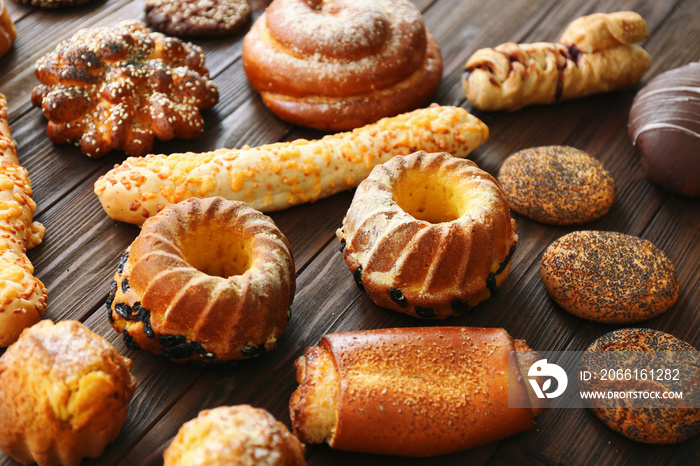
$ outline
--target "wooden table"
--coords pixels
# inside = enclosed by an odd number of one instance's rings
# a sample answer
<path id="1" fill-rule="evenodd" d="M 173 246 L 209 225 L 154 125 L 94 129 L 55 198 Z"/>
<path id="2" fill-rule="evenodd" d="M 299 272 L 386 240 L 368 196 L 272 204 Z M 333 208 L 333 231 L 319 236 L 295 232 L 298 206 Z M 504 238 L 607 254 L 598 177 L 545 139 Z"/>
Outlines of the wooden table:
<path id="1" fill-rule="evenodd" d="M 199 410 L 223 405 L 246 403 L 265 408 L 289 426 L 288 399 L 295 387 L 293 360 L 328 332 L 376 328 L 436 325 L 502 327 L 537 350 L 580 350 L 615 326 L 592 323 L 567 314 L 548 297 L 540 281 L 539 260 L 548 243 L 576 228 L 545 226 L 515 215 L 520 242 L 509 279 L 496 296 L 462 317 L 442 322 L 422 321 L 377 307 L 359 292 L 341 256 L 335 234 L 350 203 L 352 192 L 270 215 L 291 242 L 297 264 L 297 291 L 288 328 L 275 351 L 233 368 L 206 368 L 178 365 L 151 354 L 129 351 L 107 321 L 104 302 L 120 254 L 138 234 L 138 227 L 109 220 L 92 191 L 95 180 L 125 156 L 117 152 L 98 160 L 87 159 L 72 145 L 56 146 L 45 137 L 46 119 L 30 105 L 35 61 L 82 27 L 113 24 L 124 19 L 143 18 L 143 3 L 124 0 L 98 1 L 86 7 L 56 11 L 39 11 L 10 2 L 8 7 L 19 31 L 15 47 L 0 60 L 0 91 L 9 98 L 10 120 L 22 164 L 29 170 L 38 207 L 35 218 L 46 226 L 45 242 L 28 254 L 50 295 L 46 319 L 77 319 L 108 339 L 122 354 L 130 356 L 138 385 L 123 432 L 94 464 L 161 464 L 163 450 L 182 423 L 196 416 Z M 443 81 L 434 99 L 438 103 L 464 106 L 488 124 L 492 137 L 470 157 L 491 174 L 496 174 L 503 160 L 515 150 L 539 145 L 566 144 L 583 149 L 601 160 L 614 176 L 619 193 L 614 208 L 604 218 L 579 228 L 611 230 L 644 237 L 665 251 L 675 265 L 680 281 L 680 296 L 674 307 L 662 316 L 638 325 L 667 331 L 700 349 L 700 201 L 672 194 L 647 180 L 627 133 L 628 112 L 635 93 L 653 76 L 700 58 L 700 0 L 490 0 L 416 0 L 441 48 L 445 65 Z M 463 95 L 459 77 L 464 63 L 476 49 L 506 42 L 554 41 L 569 21 L 583 14 L 630 9 L 639 12 L 649 23 L 651 37 L 642 44 L 653 57 L 653 66 L 639 86 L 629 90 L 551 106 L 533 107 L 510 113 L 474 111 Z M 391 458 L 334 451 L 326 446 L 307 446 L 309 464 L 460 464 L 488 465 L 505 464 L 569 465 L 576 464 L 700 464 L 700 436 L 679 445 L 657 446 L 634 443 L 608 429 L 588 411 L 561 408 L 542 415 L 535 429 L 467 452 L 426 460 Z M 210 73 L 222 96 L 216 108 L 205 113 L 206 131 L 196 141 L 156 143 L 153 152 L 199 151 L 322 136 L 319 132 L 293 126 L 273 117 L 248 85 L 240 61 L 242 34 L 229 39 L 195 41 L 204 48 Z M 259 16 L 268 2 L 253 1 L 254 17 Z M 0 453 L 0 465 L 16 464 Z"/>

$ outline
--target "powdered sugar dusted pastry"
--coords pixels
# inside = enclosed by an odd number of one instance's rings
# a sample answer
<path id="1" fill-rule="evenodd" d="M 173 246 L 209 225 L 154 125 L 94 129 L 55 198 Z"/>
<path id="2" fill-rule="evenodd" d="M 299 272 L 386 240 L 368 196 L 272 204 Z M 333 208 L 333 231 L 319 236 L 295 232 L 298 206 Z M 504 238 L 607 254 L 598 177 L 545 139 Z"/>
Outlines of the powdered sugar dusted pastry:
<path id="1" fill-rule="evenodd" d="M 458 157 L 465 157 L 488 138 L 488 127 L 460 107 L 431 107 L 385 119 L 350 132 L 327 136 L 315 141 L 302 140 L 241 149 L 220 149 L 212 152 L 163 155 L 150 155 L 144 158 L 130 158 L 101 177 L 95 184 L 95 191 L 108 215 L 113 219 L 138 224 L 170 204 L 192 197 L 222 196 L 228 199 L 246 201 L 259 211 L 279 210 L 301 203 L 313 201 L 354 187 L 367 176 L 373 167 L 398 154 L 407 154 L 415 150 L 448 151 Z"/>
<path id="2" fill-rule="evenodd" d="M 33 276 L 34 268 L 26 255 L 26 250 L 34 247 L 41 243 L 44 235 L 44 226 L 32 220 L 36 205 L 32 198 L 32 190 L 27 171 L 18 164 L 16 145 L 12 138 L 7 116 L 7 102 L 4 95 L 0 94 L 0 347 L 8 346 L 18 338 L 23 329 L 39 321 L 42 317 L 47 305 L 47 291 L 42 282 Z"/>
<path id="3" fill-rule="evenodd" d="M 0 58 L 12 47 L 16 37 L 16 29 L 7 9 L 3 0 L 0 0 Z"/>
<path id="4" fill-rule="evenodd" d="M 55 50 L 38 60 L 35 71 L 36 77 L 42 84 L 36 87 L 32 95 L 32 105 L 41 108 L 48 121 L 47 135 L 55 144 L 78 141 L 82 152 L 90 157 L 100 157 L 115 149 L 121 149 L 131 156 L 145 155 L 150 152 L 155 138 L 162 140 L 176 138 L 193 139 L 203 132 L 203 119 L 199 110 L 214 106 L 218 100 L 218 91 L 213 82 L 209 80 L 204 55 L 199 47 L 159 33 L 151 33 L 140 21 L 123 21 L 115 26 L 79 30 L 69 39 L 60 43 Z"/>
<path id="5" fill-rule="evenodd" d="M 277 420 L 266 410 L 245 405 L 224 406 L 200 412 L 196 418 L 184 424 L 179 430 L 176 436 L 164 453 L 164 466 L 305 466 L 304 447 L 296 437 L 290 433 L 286 426 Z"/>
<path id="6" fill-rule="evenodd" d="M 232 34 L 240 30 L 250 18 L 251 10 L 248 0 L 145 0 L 146 21 L 150 27 L 166 34 L 181 37 L 195 37 L 220 36 Z"/>
<path id="7" fill-rule="evenodd" d="M 485 110 L 514 110 L 531 104 L 547 104 L 627 87 L 637 82 L 651 66 L 651 58 L 645 50 L 634 44 L 648 36 L 647 25 L 643 18 L 635 12 L 624 11 L 607 14 L 599 13 L 579 18 L 570 24 L 557 43 L 542 42 L 526 44 L 505 43 L 494 48 L 487 48 L 476 51 L 467 61 L 462 81 L 467 98 L 475 107 Z"/>
<path id="8" fill-rule="evenodd" d="M 121 355 L 103 338 L 76 321 L 65 321 L 55 324 L 47 319 L 24 331 L 18 341 L 9 347 L 0 360 L 0 448 L 22 464 L 57 465 L 77 466 L 83 458 L 95 458 L 101 455 L 106 445 L 117 437 L 126 418 L 129 404 L 134 393 L 136 381 L 130 374 L 131 361 Z"/>
<path id="9" fill-rule="evenodd" d="M 325 130 L 347 130 L 413 109 L 424 104 L 438 88 L 442 75 L 442 57 L 437 43 L 425 26 L 420 11 L 408 0 L 274 0 L 245 37 L 242 54 L 244 69 L 252 86 L 261 93 L 264 103 L 280 118 L 298 124 Z"/>

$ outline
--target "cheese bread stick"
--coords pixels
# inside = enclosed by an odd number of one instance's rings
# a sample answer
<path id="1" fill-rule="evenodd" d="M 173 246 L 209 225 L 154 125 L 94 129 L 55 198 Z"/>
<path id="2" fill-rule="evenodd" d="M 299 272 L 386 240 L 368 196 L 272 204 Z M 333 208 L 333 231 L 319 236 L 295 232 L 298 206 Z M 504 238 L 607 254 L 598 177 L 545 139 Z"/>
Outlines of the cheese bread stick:
<path id="1" fill-rule="evenodd" d="M 434 105 L 427 108 L 387 118 L 352 131 L 330 135 L 318 140 L 301 140 L 240 149 L 220 149 L 210 152 L 130 157 L 96 181 L 94 190 L 108 215 L 113 219 L 139 225 L 169 204 L 193 197 L 223 196 L 228 199 L 248 202 L 256 209 L 264 212 L 278 210 L 306 202 L 310 202 L 355 187 L 368 176 L 373 167 L 399 154 L 405 155 L 418 150 L 430 152 L 448 152 L 457 157 L 464 158 L 488 138 L 489 132 L 485 124 L 462 108 Z"/>
<path id="2" fill-rule="evenodd" d="M 44 233 L 44 228 L 40 223 L 32 221 L 36 205 L 32 198 L 32 190 L 27 171 L 19 165 L 15 143 L 12 138 L 7 113 L 7 102 L 5 96 L 0 93 L 0 347 L 7 347 L 18 338 L 23 329 L 32 325 L 41 319 L 47 304 L 47 291 L 41 281 L 33 276 L 34 269 L 25 251 L 41 243 Z"/>

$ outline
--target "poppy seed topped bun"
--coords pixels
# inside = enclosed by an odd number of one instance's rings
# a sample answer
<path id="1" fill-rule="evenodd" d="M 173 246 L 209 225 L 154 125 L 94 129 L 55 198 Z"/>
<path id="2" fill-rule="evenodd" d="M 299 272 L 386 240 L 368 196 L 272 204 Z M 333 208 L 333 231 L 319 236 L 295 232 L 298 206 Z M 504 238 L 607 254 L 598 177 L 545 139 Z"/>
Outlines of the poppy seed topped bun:
<path id="1" fill-rule="evenodd" d="M 591 344 L 584 355 L 579 370 L 584 370 L 597 375 L 589 380 L 578 380 L 579 391 L 607 391 L 611 389 L 619 393 L 650 393 L 683 392 L 682 398 L 663 399 L 623 397 L 594 400 L 590 402 L 592 412 L 611 429 L 635 441 L 652 444 L 669 444 L 682 442 L 700 433 L 700 388 L 697 369 L 700 360 L 694 347 L 670 334 L 656 330 L 627 328 L 607 333 Z M 602 376 L 611 368 L 611 361 L 625 361 L 620 352 L 628 353 L 630 363 L 622 370 L 629 369 L 629 377 Z M 640 354 L 658 352 L 641 359 Z"/>
<path id="2" fill-rule="evenodd" d="M 549 245 L 543 255 L 540 268 L 542 281 L 549 295 L 564 309 L 579 317 L 602 323 L 627 323 L 643 321 L 663 314 L 675 303 L 679 292 L 679 282 L 672 263 L 661 250 L 648 241 L 634 236 L 608 231 L 575 231 L 560 238 Z"/>

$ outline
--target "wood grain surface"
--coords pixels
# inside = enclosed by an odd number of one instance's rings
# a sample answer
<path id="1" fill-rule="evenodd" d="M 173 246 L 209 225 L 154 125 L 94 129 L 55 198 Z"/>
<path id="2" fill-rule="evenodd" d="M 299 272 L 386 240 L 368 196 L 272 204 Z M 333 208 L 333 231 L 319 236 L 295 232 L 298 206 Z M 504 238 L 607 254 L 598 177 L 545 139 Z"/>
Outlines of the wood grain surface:
<path id="1" fill-rule="evenodd" d="M 50 295 L 46 319 L 77 319 L 110 341 L 123 354 L 131 357 L 138 386 L 121 434 L 93 464 L 161 465 L 163 451 L 182 423 L 196 416 L 200 410 L 227 404 L 249 403 L 266 409 L 289 426 L 288 398 L 296 386 L 293 361 L 326 333 L 375 328 L 439 325 L 502 327 L 537 350 L 582 350 L 600 335 L 620 327 L 584 321 L 562 310 L 546 294 L 538 273 L 541 254 L 550 242 L 575 229 L 613 230 L 646 238 L 662 249 L 673 262 L 680 280 L 680 296 L 673 308 L 660 317 L 636 325 L 667 331 L 700 349 L 700 200 L 674 195 L 647 180 L 627 133 L 628 112 L 635 93 L 656 74 L 700 59 L 700 0 L 416 0 L 442 50 L 445 67 L 442 83 L 433 100 L 441 104 L 463 106 L 489 125 L 491 138 L 469 157 L 494 176 L 505 158 L 516 150 L 539 145 L 560 144 L 575 146 L 600 159 L 615 179 L 619 195 L 611 212 L 599 220 L 581 227 L 548 227 L 515 215 L 520 243 L 513 260 L 511 276 L 495 296 L 466 315 L 443 322 L 422 321 L 379 308 L 359 292 L 339 252 L 335 233 L 353 197 L 351 192 L 270 215 L 291 242 L 297 266 L 297 290 L 289 326 L 275 351 L 234 367 L 204 368 L 178 365 L 151 354 L 129 351 L 107 321 L 104 303 L 119 256 L 139 232 L 137 227 L 109 220 L 93 191 L 94 181 L 126 156 L 117 151 L 100 160 L 87 159 L 72 145 L 55 146 L 45 137 L 46 121 L 40 111 L 30 106 L 30 94 L 35 85 L 34 62 L 80 28 L 112 24 L 125 19 L 144 19 L 143 2 L 122 0 L 97 1 L 82 7 L 53 11 L 38 10 L 5 0 L 18 31 L 16 45 L 0 61 L 0 91 L 8 97 L 10 121 L 22 164 L 29 171 L 38 208 L 34 217 L 46 226 L 45 242 L 28 254 Z M 571 20 L 586 13 L 634 10 L 646 18 L 652 36 L 642 44 L 652 56 L 653 66 L 641 82 L 632 89 L 549 106 L 532 107 L 513 112 L 479 112 L 466 101 L 459 81 L 463 65 L 475 50 L 508 42 L 554 41 Z M 657 446 L 635 443 L 611 431 L 586 410 L 558 409 L 543 414 L 534 429 L 470 451 L 432 459 L 391 458 L 335 451 L 324 445 L 307 447 L 308 464 L 498 465 L 503 464 L 563 465 L 640 465 L 700 464 L 700 436 L 678 445 Z M 271 114 L 248 84 L 241 66 L 240 54 L 243 32 L 232 38 L 194 41 L 204 49 L 210 74 L 220 91 L 220 103 L 205 113 L 205 132 L 195 141 L 156 142 L 153 152 L 199 151 L 322 136 L 319 132 L 287 124 Z M 255 19 L 262 13 L 269 1 L 252 1 Z M 0 466 L 17 464 L 0 452 Z"/>

